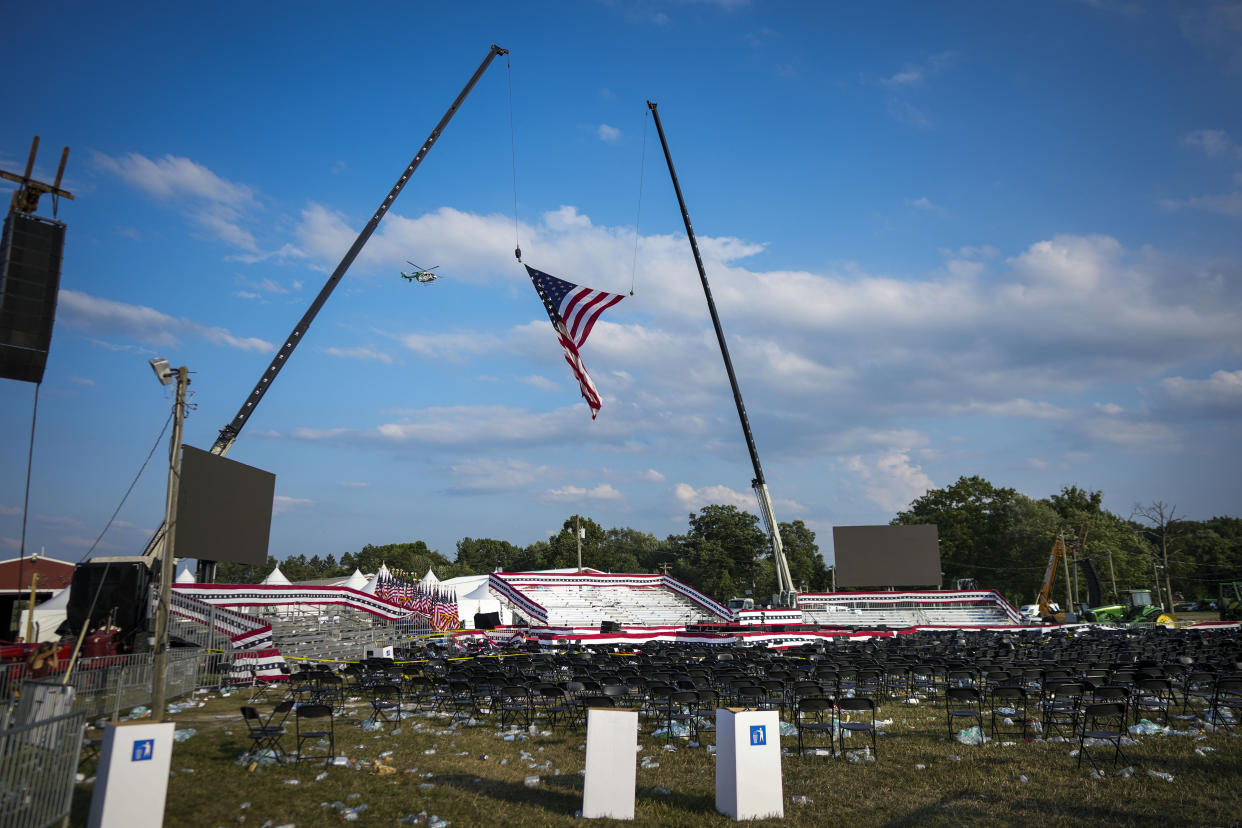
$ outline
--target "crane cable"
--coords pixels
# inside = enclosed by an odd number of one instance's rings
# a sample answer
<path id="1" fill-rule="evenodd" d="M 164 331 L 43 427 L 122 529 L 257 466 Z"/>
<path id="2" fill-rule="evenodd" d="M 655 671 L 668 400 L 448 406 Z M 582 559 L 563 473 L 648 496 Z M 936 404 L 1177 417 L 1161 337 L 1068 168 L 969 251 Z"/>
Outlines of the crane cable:
<path id="1" fill-rule="evenodd" d="M 22 589 L 22 583 L 24 579 L 25 546 L 29 505 L 29 497 L 37 416 L 37 412 L 41 382 L 35 384 L 29 445 L 21 528 L 19 565 L 18 572 L 18 590 Z M 33 601 L 30 610 L 33 615 Z"/>
<path id="2" fill-rule="evenodd" d="M 648 124 L 649 111 L 644 108 L 642 135 L 643 133 L 642 148 L 640 162 L 640 171 L 638 183 L 638 193 L 634 237 L 634 248 L 633 252 L 630 296 L 634 296 L 634 288 L 640 235 L 639 231 L 641 215 L 641 206 L 643 190 L 643 183 L 645 172 L 645 152 Z"/>
<path id="3" fill-rule="evenodd" d="M 104 570 L 100 575 L 85 616 L 82 628 L 78 633 L 73 651 L 70 656 L 69 663 L 63 675 L 62 684 L 67 684 L 71 674 L 78 661 L 83 643 L 91 624 L 91 620 L 106 581 L 112 562 L 105 563 Z M 110 527 L 148 465 L 173 419 L 173 409 L 169 413 L 159 434 L 137 474 L 98 537 L 78 563 L 79 566 L 89 557 Z"/>
<path id="4" fill-rule="evenodd" d="M 511 159 L 514 202 L 514 218 L 515 246 L 514 253 L 517 260 L 521 263 L 521 251 L 519 237 L 518 199 L 516 167 L 516 157 L 513 94 L 511 64 L 511 56 L 506 56 L 506 64 L 508 81 L 510 133 L 511 141 Z"/>

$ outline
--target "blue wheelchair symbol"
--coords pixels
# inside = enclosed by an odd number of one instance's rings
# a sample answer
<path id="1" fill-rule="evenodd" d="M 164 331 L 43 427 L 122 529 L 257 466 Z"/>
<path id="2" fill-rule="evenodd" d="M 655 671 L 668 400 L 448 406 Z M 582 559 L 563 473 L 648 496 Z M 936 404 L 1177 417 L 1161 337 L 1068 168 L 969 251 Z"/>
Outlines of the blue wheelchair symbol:
<path id="1" fill-rule="evenodd" d="M 154 739 L 148 739 L 144 740 L 134 741 L 131 761 L 141 761 L 152 760 L 154 753 Z"/>
<path id="2" fill-rule="evenodd" d="M 751 746 L 759 746 L 766 745 L 766 725 L 758 725 L 756 726 L 750 726 L 750 742 Z"/>

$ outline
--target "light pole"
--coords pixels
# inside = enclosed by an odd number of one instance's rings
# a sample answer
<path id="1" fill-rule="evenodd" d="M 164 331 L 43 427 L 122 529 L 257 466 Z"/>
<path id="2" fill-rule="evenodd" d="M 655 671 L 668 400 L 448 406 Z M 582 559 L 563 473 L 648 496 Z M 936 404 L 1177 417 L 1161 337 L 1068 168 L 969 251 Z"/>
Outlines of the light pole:
<path id="1" fill-rule="evenodd" d="M 157 607 L 152 682 L 152 721 L 159 722 L 164 720 L 166 709 L 166 691 L 171 591 L 175 563 L 174 550 L 180 458 L 185 407 L 186 390 L 189 383 L 187 366 L 171 369 L 166 359 L 158 358 L 149 361 L 161 384 L 168 385 L 176 381 L 176 392 L 173 413 L 173 427 L 170 442 L 168 483 L 164 523 L 165 533 L 160 569 L 160 589 Z"/>

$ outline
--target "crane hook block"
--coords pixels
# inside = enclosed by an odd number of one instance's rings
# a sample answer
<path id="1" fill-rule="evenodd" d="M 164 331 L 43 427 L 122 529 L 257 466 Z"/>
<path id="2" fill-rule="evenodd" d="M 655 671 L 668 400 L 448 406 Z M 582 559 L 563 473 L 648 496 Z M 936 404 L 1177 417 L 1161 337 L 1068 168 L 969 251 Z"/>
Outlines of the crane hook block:
<path id="1" fill-rule="evenodd" d="M 514 252 L 516 258 L 520 263 L 521 259 L 521 252 L 520 247 L 516 247 Z"/>

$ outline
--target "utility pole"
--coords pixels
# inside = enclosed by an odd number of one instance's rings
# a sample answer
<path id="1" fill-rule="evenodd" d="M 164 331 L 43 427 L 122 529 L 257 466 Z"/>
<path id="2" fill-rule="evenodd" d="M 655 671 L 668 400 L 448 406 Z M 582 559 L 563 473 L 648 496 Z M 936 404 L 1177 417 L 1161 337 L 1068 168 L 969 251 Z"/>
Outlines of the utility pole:
<path id="1" fill-rule="evenodd" d="M 170 443 L 168 480 L 165 519 L 165 534 L 161 562 L 160 590 L 157 608 L 152 683 L 152 721 L 161 722 L 165 719 L 166 705 L 167 661 L 169 642 L 169 624 L 171 593 L 175 565 L 174 550 L 180 459 L 185 408 L 186 390 L 189 383 L 187 366 L 168 370 L 166 360 L 151 360 L 152 366 L 161 382 L 165 384 L 175 380 L 176 392 L 173 413 L 173 427 Z"/>
<path id="2" fill-rule="evenodd" d="M 661 569 L 664 575 L 667 576 L 669 575 L 669 571 L 673 563 L 665 561 L 667 562 L 661 562 L 658 564 L 658 568 Z"/>
<path id="3" fill-rule="evenodd" d="M 1112 585 L 1112 602 L 1117 602 L 1119 599 L 1119 592 L 1118 592 L 1113 559 L 1112 549 L 1108 548 L 1108 557 L 1110 572 L 1110 577 Z"/>
<path id="4" fill-rule="evenodd" d="M 575 531 L 577 542 L 577 562 L 579 575 L 583 571 L 582 558 L 582 547 L 583 531 L 580 525 L 580 516 L 575 515 Z"/>

